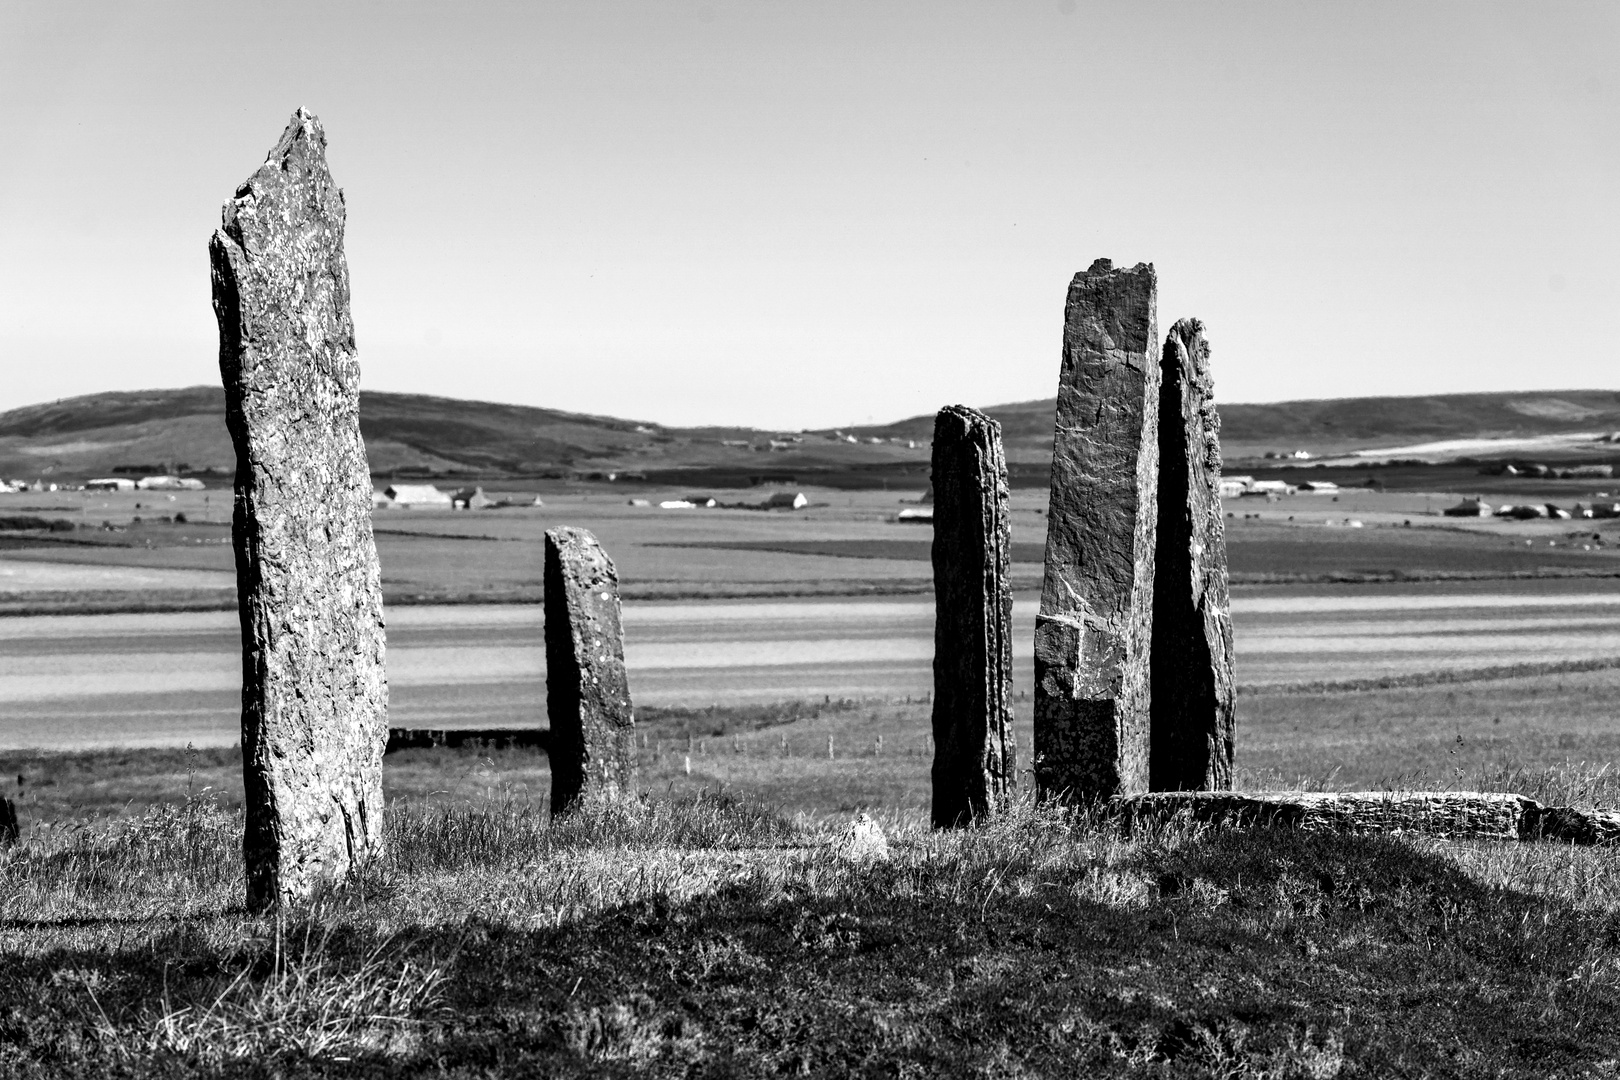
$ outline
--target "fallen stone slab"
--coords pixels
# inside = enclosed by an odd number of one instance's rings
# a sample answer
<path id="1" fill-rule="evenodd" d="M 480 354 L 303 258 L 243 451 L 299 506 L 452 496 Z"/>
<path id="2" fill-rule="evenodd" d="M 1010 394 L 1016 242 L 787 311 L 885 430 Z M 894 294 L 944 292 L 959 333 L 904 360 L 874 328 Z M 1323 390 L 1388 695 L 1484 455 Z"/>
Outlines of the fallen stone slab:
<path id="1" fill-rule="evenodd" d="M 546 531 L 543 568 L 545 639 L 552 781 L 551 812 L 565 813 L 586 796 L 628 791 L 634 776 L 635 760 L 633 712 L 624 662 L 621 607 L 616 569 L 592 533 L 581 528 L 561 527 Z"/>
<path id="2" fill-rule="evenodd" d="M 247 903 L 252 910 L 307 897 L 379 852 L 383 841 L 382 757 L 387 737 L 384 621 L 380 571 L 371 524 L 372 486 L 359 424 L 359 373 L 344 247 L 345 203 L 327 167 L 325 130 L 314 116 L 299 109 L 263 164 L 235 192 L 210 243 L 213 301 L 220 334 L 219 360 L 226 401 L 226 422 L 237 456 L 233 526 L 243 655 L 242 736 L 246 821 Z"/>
<path id="3" fill-rule="evenodd" d="M 1300 792 L 1174 791 L 1142 794 L 1112 800 L 1108 809 L 1128 825 L 1152 825 L 1182 819 L 1223 827 L 1271 826 L 1340 834 L 1412 834 L 1448 839 L 1542 840 L 1580 845 L 1599 845 L 1620 841 L 1620 811 L 1545 806 L 1525 796 L 1508 793 L 1468 792 Z"/>

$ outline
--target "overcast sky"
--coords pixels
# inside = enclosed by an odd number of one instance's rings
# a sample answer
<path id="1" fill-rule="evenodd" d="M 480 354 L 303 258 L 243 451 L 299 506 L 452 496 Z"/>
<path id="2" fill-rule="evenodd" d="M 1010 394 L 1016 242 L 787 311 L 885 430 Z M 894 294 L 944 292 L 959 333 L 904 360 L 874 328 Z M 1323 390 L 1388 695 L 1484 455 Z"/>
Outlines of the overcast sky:
<path id="1" fill-rule="evenodd" d="M 311 4 L 4 1 L 0 11 L 0 408 L 95 391 L 218 381 L 206 244 L 224 201 L 263 159 L 298 105 L 321 117 L 349 210 L 347 241 L 364 386 L 518 402 L 679 423 L 722 421 L 796 427 L 892 419 L 960 401 L 980 406 L 1053 394 L 1067 281 L 1099 256 L 1158 267 L 1161 328 L 1184 314 L 1204 318 L 1213 344 L 1217 397 L 1229 401 L 1473 390 L 1617 386 L 1615 315 L 1620 312 L 1620 3 L 1132 3 L 756 0 Z"/>

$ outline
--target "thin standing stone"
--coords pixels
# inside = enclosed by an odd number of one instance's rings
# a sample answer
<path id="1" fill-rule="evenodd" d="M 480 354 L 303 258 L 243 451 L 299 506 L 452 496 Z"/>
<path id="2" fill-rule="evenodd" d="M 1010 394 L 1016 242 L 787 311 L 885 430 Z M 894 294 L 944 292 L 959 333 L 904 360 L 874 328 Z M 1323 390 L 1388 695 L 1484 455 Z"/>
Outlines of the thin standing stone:
<path id="1" fill-rule="evenodd" d="M 371 525 L 372 487 L 358 421 L 359 377 L 343 242 L 346 207 L 325 163 L 325 132 L 316 117 L 299 109 L 266 160 L 226 205 L 209 247 L 227 423 L 237 455 L 233 527 L 243 648 L 242 733 L 246 811 L 247 902 L 254 910 L 306 897 L 380 851 L 382 840 L 381 762 L 387 740 L 384 620 L 379 568 Z"/>
<path id="2" fill-rule="evenodd" d="M 1012 677 L 1009 489 L 999 423 L 977 411 L 957 404 L 937 413 L 932 449 L 934 528 L 932 555 L 936 600 L 933 729 L 936 750 L 932 770 L 932 824 L 942 829 L 962 825 L 994 811 L 1009 798 L 1015 777 L 1016 749 L 1012 733 L 1011 685 Z"/>
<path id="3" fill-rule="evenodd" d="M 1066 305 L 1062 366 L 1057 404 L 1044 584 L 1035 637 L 1035 779 L 1040 796 L 1083 801 L 1145 791 L 1148 783 L 1149 671 L 1156 515 L 1157 443 L 1160 348 L 1156 328 L 1156 278 L 1150 263 L 1119 271 L 1101 258 L 1071 282 Z"/>
<path id="4" fill-rule="evenodd" d="M 1174 324 L 1163 347 L 1159 451 L 1158 522 L 1151 653 L 1151 750 L 1149 783 L 1152 791 L 1229 789 L 1232 782 L 1235 691 L 1233 672 L 1233 640 L 1222 508 L 1219 493 L 1221 466 L 1218 416 L 1214 402 L 1208 348 L 1199 319 L 1183 319 Z"/>
<path id="5" fill-rule="evenodd" d="M 552 813 L 566 812 L 587 796 L 628 790 L 635 772 L 633 714 L 624 663 L 620 598 L 615 566 L 588 530 L 563 526 L 545 533 L 544 600 L 548 711 L 551 729 Z"/>

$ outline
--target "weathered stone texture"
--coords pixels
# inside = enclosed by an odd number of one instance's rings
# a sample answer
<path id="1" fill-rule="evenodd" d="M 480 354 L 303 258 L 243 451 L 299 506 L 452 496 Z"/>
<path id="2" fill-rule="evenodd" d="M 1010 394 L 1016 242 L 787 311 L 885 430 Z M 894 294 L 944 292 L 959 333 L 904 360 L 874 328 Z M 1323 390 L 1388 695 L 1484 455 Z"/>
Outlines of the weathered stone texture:
<path id="1" fill-rule="evenodd" d="M 1234 725 L 1233 641 L 1222 507 L 1219 495 L 1221 460 L 1218 421 L 1203 326 L 1197 319 L 1184 319 L 1174 324 L 1163 346 L 1160 402 L 1158 508 L 1151 650 L 1151 721 L 1149 785 L 1152 790 L 1224 789 L 1231 787 Z"/>
<path id="2" fill-rule="evenodd" d="M 1015 776 L 1016 748 L 1012 731 L 1012 593 L 1009 579 L 1010 547 L 1009 489 L 999 423 L 965 406 L 950 406 L 937 413 L 932 449 L 934 507 L 932 557 L 936 598 L 933 725 L 934 741 L 932 820 L 936 827 L 959 826 L 993 811 L 1010 796 Z"/>
<path id="3" fill-rule="evenodd" d="M 387 736 L 382 593 L 370 517 L 372 489 L 358 421 L 359 377 L 343 245 L 344 201 L 326 166 L 324 131 L 316 118 L 300 109 L 259 170 L 237 189 L 209 246 L 228 426 L 238 457 L 233 525 L 243 646 L 242 732 L 247 824 L 245 843 L 248 903 L 256 908 L 306 896 L 380 850 L 382 839 L 381 760 Z"/>
<path id="4" fill-rule="evenodd" d="M 1128 823 L 1159 825 L 1179 817 L 1220 827 L 1278 826 L 1333 833 L 1411 833 L 1450 839 L 1542 840 L 1577 845 L 1608 845 L 1620 842 L 1620 811 L 1543 805 L 1521 794 L 1456 791 L 1440 792 L 1301 792 L 1176 791 L 1151 793 L 1114 800 L 1111 809 Z"/>
<path id="5" fill-rule="evenodd" d="M 1275 792 L 1179 791 L 1150 793 L 1119 800 L 1114 809 L 1130 822 L 1159 823 L 1181 814 L 1204 824 L 1238 827 L 1269 825 L 1332 833 L 1410 833 L 1457 839 L 1519 839 L 1533 828 L 1538 805 L 1533 800 L 1513 794 L 1466 792 Z"/>
<path id="6" fill-rule="evenodd" d="M 547 681 L 553 813 L 567 812 L 583 797 L 627 790 L 633 779 L 635 761 L 633 713 L 624 663 L 620 598 L 615 567 L 590 531 L 563 526 L 546 532 L 543 576 Z"/>
<path id="7" fill-rule="evenodd" d="M 1155 272 L 1149 263 L 1119 271 L 1102 258 L 1072 281 L 1066 306 L 1062 369 L 1058 392 L 1044 584 L 1035 637 L 1035 779 L 1041 796 L 1086 800 L 1145 790 L 1148 784 L 1149 668 L 1156 517 L 1158 399 L 1160 376 Z"/>

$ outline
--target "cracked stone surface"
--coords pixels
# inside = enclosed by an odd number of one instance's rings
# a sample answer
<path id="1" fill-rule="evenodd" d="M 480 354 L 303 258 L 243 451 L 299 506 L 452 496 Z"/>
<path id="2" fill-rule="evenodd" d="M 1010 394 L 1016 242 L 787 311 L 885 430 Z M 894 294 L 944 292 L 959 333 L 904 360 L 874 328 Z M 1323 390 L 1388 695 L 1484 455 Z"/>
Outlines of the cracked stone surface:
<path id="1" fill-rule="evenodd" d="M 359 377 L 344 249 L 345 203 L 326 166 L 324 129 L 313 115 L 299 109 L 261 167 L 237 188 L 210 243 L 214 307 L 220 330 L 220 363 L 230 433 L 237 455 L 233 528 L 243 646 L 242 735 L 247 824 L 245 842 L 248 905 L 255 909 L 308 896 L 380 851 L 382 839 L 381 761 L 387 738 L 384 622 L 379 568 L 371 525 L 372 487 L 358 421 Z"/>
<path id="2" fill-rule="evenodd" d="M 624 662 L 620 596 L 615 566 L 590 531 L 563 526 L 546 532 L 543 576 L 547 685 L 552 783 L 551 806 L 554 814 L 566 812 L 584 798 L 628 791 L 634 776 L 635 758 L 633 713 Z"/>
<path id="3" fill-rule="evenodd" d="M 1041 797 L 1083 801 L 1145 791 L 1148 785 L 1149 675 L 1157 503 L 1160 348 L 1156 323 L 1156 275 L 1150 263 L 1119 270 L 1101 258 L 1072 280 L 1066 304 L 1061 374 L 1058 391 L 1044 582 L 1035 638 L 1035 781 Z"/>
<path id="4" fill-rule="evenodd" d="M 1012 731 L 1012 593 L 1009 577 L 1010 551 L 1009 487 L 999 423 L 977 411 L 957 404 L 937 413 L 932 448 L 934 507 L 932 555 L 936 600 L 933 725 L 935 755 L 932 770 L 932 823 L 937 827 L 961 826 L 998 808 L 1010 796 L 1016 773 L 1016 746 Z"/>
<path id="5" fill-rule="evenodd" d="M 1219 496 L 1221 465 L 1218 416 L 1214 402 L 1208 348 L 1200 321 L 1186 318 L 1173 325 L 1163 345 L 1160 405 L 1158 509 L 1151 659 L 1150 789 L 1157 791 L 1226 789 L 1232 782 L 1235 695 L 1232 628 L 1222 505 Z"/>

